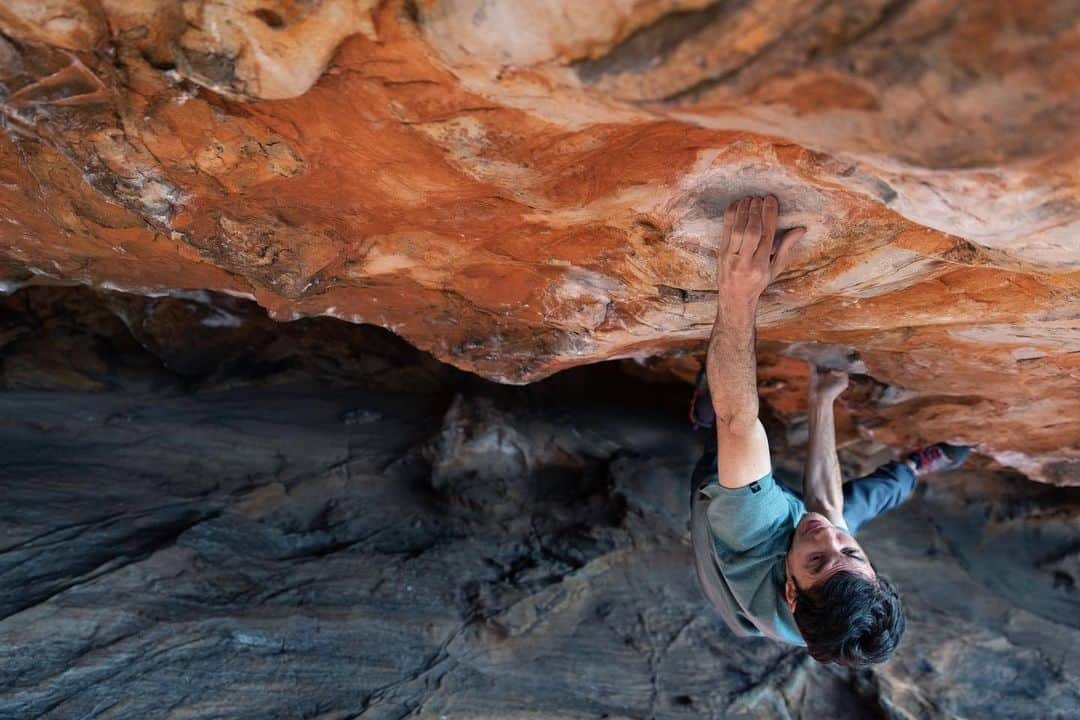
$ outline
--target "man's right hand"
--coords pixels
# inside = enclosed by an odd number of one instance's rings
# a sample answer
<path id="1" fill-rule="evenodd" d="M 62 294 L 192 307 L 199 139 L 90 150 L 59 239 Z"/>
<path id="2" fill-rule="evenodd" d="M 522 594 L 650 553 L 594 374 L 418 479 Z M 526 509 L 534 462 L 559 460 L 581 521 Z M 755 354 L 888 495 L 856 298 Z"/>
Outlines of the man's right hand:
<path id="1" fill-rule="evenodd" d="M 844 370 L 812 367 L 809 384 L 809 395 L 811 401 L 832 402 L 847 389 L 849 382 L 848 374 Z"/>
<path id="2" fill-rule="evenodd" d="M 789 230 L 776 240 L 778 202 L 774 195 L 763 197 L 745 197 L 731 204 L 725 211 L 722 236 L 719 247 L 717 276 L 720 307 L 753 307 L 764 289 L 789 265 L 792 247 L 807 231 L 801 227 Z"/>

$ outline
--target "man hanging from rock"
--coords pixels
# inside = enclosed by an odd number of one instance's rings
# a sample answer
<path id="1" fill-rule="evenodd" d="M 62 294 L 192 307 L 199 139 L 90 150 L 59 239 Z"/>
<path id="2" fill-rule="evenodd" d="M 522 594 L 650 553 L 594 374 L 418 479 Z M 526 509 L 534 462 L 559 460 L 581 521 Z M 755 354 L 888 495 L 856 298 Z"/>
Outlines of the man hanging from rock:
<path id="1" fill-rule="evenodd" d="M 759 296 L 788 263 L 793 245 L 806 233 L 799 227 L 777 236 L 778 201 L 774 196 L 742 198 L 726 209 L 719 246 L 717 315 L 708 350 L 706 366 L 690 409 L 695 424 L 716 429 L 693 477 L 692 536 L 697 571 L 705 594 L 737 636 L 764 636 L 805 647 L 819 661 L 855 666 L 885 661 L 896 648 L 906 626 L 901 603 L 893 584 L 878 573 L 853 534 L 875 516 L 902 503 L 913 492 L 917 476 L 962 465 L 969 448 L 941 443 L 917 450 L 902 462 L 891 461 L 865 477 L 843 484 L 835 446 L 833 402 L 847 388 L 847 374 L 836 370 L 814 370 L 810 386 L 808 454 L 802 496 L 777 483 L 772 474 L 767 436 L 758 416 L 756 381 L 755 316 Z"/>

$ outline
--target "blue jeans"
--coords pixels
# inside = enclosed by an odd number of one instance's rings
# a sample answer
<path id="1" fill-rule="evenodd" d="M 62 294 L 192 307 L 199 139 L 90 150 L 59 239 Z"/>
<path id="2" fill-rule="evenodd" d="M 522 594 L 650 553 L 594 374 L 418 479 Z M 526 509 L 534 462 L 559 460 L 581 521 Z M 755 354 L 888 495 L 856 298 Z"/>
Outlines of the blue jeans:
<path id="1" fill-rule="evenodd" d="M 844 518 L 848 531 L 853 534 L 868 522 L 880 514 L 898 506 L 911 496 L 917 482 L 915 474 L 904 462 L 890 461 L 867 475 L 844 484 Z M 707 448 L 693 474 L 692 491 L 696 492 L 702 483 L 709 481 L 716 471 L 715 438 Z M 803 502 L 802 494 L 788 488 L 782 483 L 777 482 L 781 489 Z"/>

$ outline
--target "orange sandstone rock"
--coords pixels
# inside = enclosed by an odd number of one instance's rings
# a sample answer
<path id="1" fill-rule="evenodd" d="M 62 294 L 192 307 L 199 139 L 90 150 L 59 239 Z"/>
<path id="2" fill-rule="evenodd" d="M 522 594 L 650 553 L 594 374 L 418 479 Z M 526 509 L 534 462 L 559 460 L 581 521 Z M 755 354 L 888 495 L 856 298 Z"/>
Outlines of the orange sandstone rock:
<path id="1" fill-rule="evenodd" d="M 733 4 L 686 0 L 516 2 L 512 0 L 137 2 L 57 0 L 47 3 L 5 2 L 0 17 L 0 276 L 6 288 L 28 283 L 81 283 L 136 292 L 204 288 L 254 298 L 280 320 L 320 314 L 387 327 L 443 360 L 505 382 L 526 382 L 571 366 L 611 358 L 701 352 L 714 314 L 713 245 L 725 204 L 744 193 L 776 193 L 784 224 L 809 227 L 791 271 L 767 293 L 759 318 L 761 339 L 811 358 L 829 346 L 827 356 L 873 378 L 876 384 L 850 409 L 860 431 L 897 446 L 938 439 L 967 442 L 1040 480 L 1064 484 L 1080 483 L 1080 249 L 1078 222 L 1080 28 L 1071 2 L 836 2 L 821 6 L 790 0 Z"/>

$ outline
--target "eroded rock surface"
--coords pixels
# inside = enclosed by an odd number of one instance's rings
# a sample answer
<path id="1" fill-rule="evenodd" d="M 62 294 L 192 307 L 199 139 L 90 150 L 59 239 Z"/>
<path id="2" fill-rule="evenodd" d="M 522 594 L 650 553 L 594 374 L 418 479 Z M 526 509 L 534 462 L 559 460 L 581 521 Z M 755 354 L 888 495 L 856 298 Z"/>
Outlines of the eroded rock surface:
<path id="1" fill-rule="evenodd" d="M 503 382 L 528 382 L 568 367 L 610 358 L 700 352 L 713 315 L 713 239 L 725 204 L 747 191 L 779 195 L 783 224 L 810 228 L 791 272 L 770 291 L 760 313 L 761 336 L 776 348 L 842 346 L 879 388 L 856 413 L 859 431 L 894 445 L 943 439 L 966 442 L 1041 481 L 1080 483 L 1080 244 L 1078 237 L 1080 14 L 1073 0 L 957 2 L 934 0 L 810 3 L 794 0 L 721 3 L 692 0 L 518 2 L 514 0 L 146 2 L 5 2 L 0 19 L 0 278 L 8 289 L 29 283 L 78 283 L 145 293 L 208 289 L 254 299 L 279 319 L 324 315 L 386 327 L 443 360 Z"/>
<path id="2" fill-rule="evenodd" d="M 525 388 L 500 386 L 439 366 L 385 331 L 322 319 L 275 325 L 250 304 L 205 297 L 126 298 L 79 289 L 34 288 L 8 298 L 0 319 L 15 337 L 5 346 L 0 411 L 0 718 L 182 719 L 511 718 L 930 718 L 949 717 L 1070 718 L 1080 706 L 1077 608 L 1078 489 L 1036 485 L 1015 474 L 978 466 L 929 479 L 908 503 L 859 534 L 879 570 L 889 574 L 904 595 L 909 630 L 893 661 L 854 673 L 813 663 L 800 648 L 732 637 L 696 589 L 687 540 L 687 485 L 701 446 L 686 421 L 687 386 L 641 381 L 614 363 L 577 369 Z M 797 409 L 776 397 L 766 419 L 779 475 L 795 480 L 804 454 Z M 842 436 L 841 462 L 854 475 L 880 446 Z M 189 349 L 162 328 L 186 327 Z"/>

